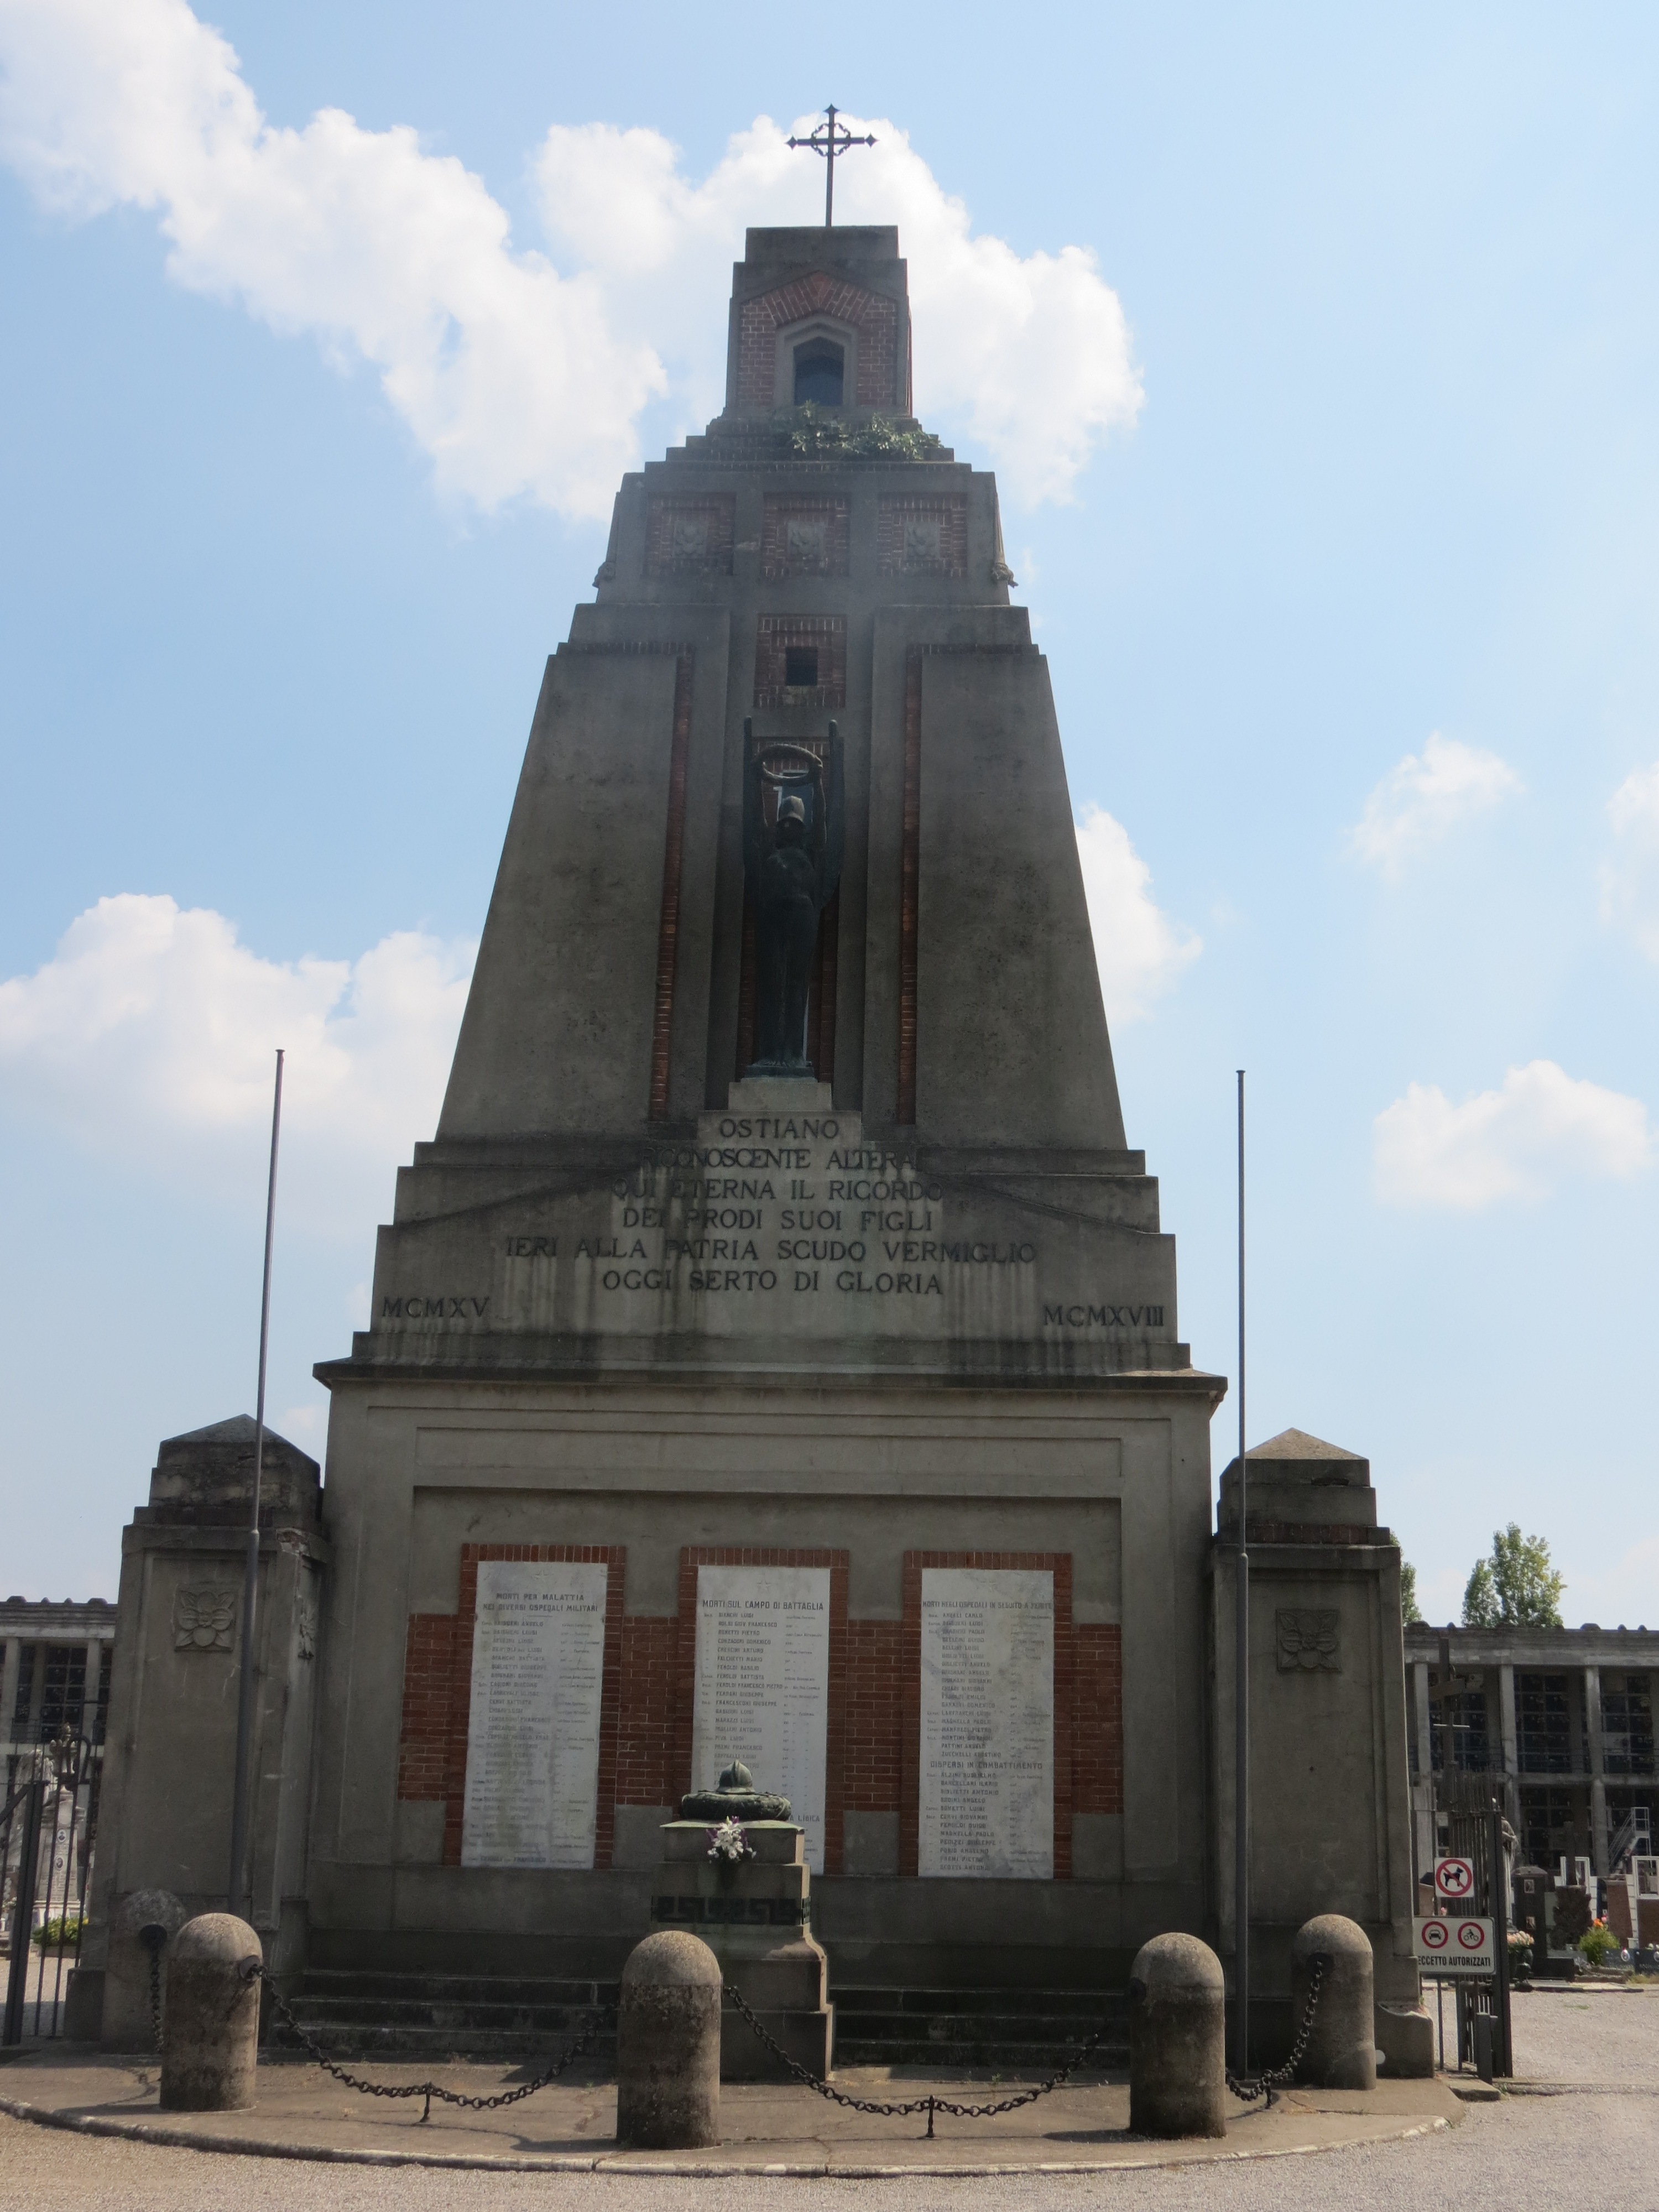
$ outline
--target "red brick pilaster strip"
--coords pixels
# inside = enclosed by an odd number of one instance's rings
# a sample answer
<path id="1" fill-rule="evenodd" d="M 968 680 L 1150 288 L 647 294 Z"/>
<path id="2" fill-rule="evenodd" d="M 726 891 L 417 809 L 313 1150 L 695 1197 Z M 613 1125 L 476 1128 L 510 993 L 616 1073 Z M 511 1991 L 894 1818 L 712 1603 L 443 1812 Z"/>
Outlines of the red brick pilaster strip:
<path id="1" fill-rule="evenodd" d="M 673 1007 L 678 946 L 687 773 L 695 657 L 690 648 L 682 648 L 677 659 L 667 816 L 655 986 L 648 1118 L 654 1122 L 665 1121 L 669 1115 Z"/>
<path id="2" fill-rule="evenodd" d="M 1074 1713 L 1074 1813 L 1081 1814 L 1121 1814 L 1123 1808 L 1123 1745 L 1121 1630 L 1116 1623 L 1075 1626 L 1076 1686 Z"/>
<path id="3" fill-rule="evenodd" d="M 913 647 L 907 652 L 903 722 L 903 775 L 902 808 L 898 1072 L 896 1121 L 902 1125 L 915 1125 L 916 1116 L 917 1042 L 917 963 L 919 911 L 919 868 L 921 648 Z"/>

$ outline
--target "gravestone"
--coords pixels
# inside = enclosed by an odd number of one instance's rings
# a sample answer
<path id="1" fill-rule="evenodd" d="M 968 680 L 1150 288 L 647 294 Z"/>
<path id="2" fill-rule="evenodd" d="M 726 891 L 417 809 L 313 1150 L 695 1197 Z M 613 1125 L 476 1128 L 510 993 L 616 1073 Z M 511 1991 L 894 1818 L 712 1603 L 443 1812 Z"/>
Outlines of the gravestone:
<path id="1" fill-rule="evenodd" d="M 910 412 L 912 322 L 896 230 L 751 229 L 732 280 L 726 404 L 708 428 L 622 481 L 594 593 L 546 664 L 441 1115 L 401 1172 L 375 1254 L 368 1325 L 316 1369 L 331 1394 L 325 1520 L 273 1530 L 272 1566 L 322 1613 L 281 1616 L 316 1662 L 273 1655 L 253 1922 L 275 1954 L 338 1974 L 612 1979 L 653 1923 L 664 1865 L 702 1863 L 678 1807 L 738 1755 L 777 1783 L 798 1818 L 767 1844 L 765 1908 L 797 1911 L 783 1972 L 874 1990 L 1121 1989 L 1140 1945 L 1169 1929 L 1228 1935 L 1229 1796 L 1224 1560 L 1212 1530 L 1209 1425 L 1225 1384 L 1191 1364 L 1158 1183 L 1125 1132 L 1048 667 L 1011 590 L 994 479 L 943 447 Z M 1341 1889 L 1284 1906 L 1350 1911 L 1374 1938 L 1381 1995 L 1411 1969 L 1409 1899 L 1396 1911 L 1397 1583 L 1373 1572 L 1375 1545 L 1277 1562 L 1257 1692 L 1328 1749 L 1364 1708 L 1370 1765 L 1346 1759 L 1334 1856 L 1289 1862 Z M 219 1688 L 236 1663 L 228 1536 L 169 1530 L 153 1583 L 124 1579 L 119 1645 Z M 200 1905 L 228 1805 L 220 1766 L 161 1818 L 155 1780 L 197 1752 L 183 1737 L 122 1765 L 123 1826 L 169 1844 L 111 1856 L 110 1911 L 140 1877 Z M 1257 1793 L 1259 1863 L 1287 1832 L 1271 1792 Z M 798 369 L 842 402 L 794 410 Z M 815 1983 L 809 2037 L 828 2063 L 826 2001 Z M 131 1727 L 165 1733 L 167 1706 L 151 1698 Z"/>

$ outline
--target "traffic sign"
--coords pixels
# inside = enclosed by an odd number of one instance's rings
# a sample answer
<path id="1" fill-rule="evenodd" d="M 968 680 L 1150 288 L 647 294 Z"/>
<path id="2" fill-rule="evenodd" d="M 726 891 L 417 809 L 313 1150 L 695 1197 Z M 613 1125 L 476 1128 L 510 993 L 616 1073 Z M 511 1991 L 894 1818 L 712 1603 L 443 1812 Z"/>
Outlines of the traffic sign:
<path id="1" fill-rule="evenodd" d="M 1472 1899 L 1474 1887 L 1474 1870 L 1473 1862 L 1466 1857 L 1449 1856 L 1437 1860 L 1434 1869 L 1434 1885 L 1437 1895 L 1454 1903 L 1467 1903 Z"/>
<path id="2" fill-rule="evenodd" d="M 1459 1975 L 1492 1976 L 1496 1971 L 1494 1923 L 1491 1917 L 1456 1915 L 1443 1917 L 1417 1918 L 1414 1923 L 1416 1954 L 1420 1970 L 1432 1976 L 1448 1978 Z"/>

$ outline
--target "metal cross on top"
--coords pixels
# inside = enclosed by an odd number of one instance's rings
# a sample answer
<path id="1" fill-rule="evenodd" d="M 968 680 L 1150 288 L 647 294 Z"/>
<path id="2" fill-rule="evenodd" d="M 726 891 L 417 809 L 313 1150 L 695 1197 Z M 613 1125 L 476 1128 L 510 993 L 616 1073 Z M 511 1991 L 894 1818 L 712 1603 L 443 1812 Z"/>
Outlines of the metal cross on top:
<path id="1" fill-rule="evenodd" d="M 837 109 L 831 104 L 826 111 L 827 122 L 817 126 L 811 135 L 805 137 L 791 137 L 787 143 L 791 149 L 808 148 L 827 160 L 825 228 L 832 227 L 834 167 L 836 158 L 853 146 L 875 146 L 875 136 L 856 137 L 837 123 Z"/>

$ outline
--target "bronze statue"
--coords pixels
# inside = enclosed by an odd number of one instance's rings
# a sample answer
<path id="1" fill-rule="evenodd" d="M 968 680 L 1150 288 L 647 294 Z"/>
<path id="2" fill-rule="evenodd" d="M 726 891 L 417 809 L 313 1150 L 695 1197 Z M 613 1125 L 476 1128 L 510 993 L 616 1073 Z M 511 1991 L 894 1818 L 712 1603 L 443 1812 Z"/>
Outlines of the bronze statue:
<path id="1" fill-rule="evenodd" d="M 755 747 L 751 722 L 745 720 L 744 859 L 746 887 L 754 903 L 757 927 L 756 1055 L 748 1075 L 806 1077 L 813 1073 L 805 1051 L 809 990 L 821 915 L 835 895 L 841 870 L 844 830 L 841 750 L 836 725 L 831 721 L 823 761 L 812 750 L 780 739 Z M 771 822 L 767 821 L 769 787 L 775 795 Z"/>

